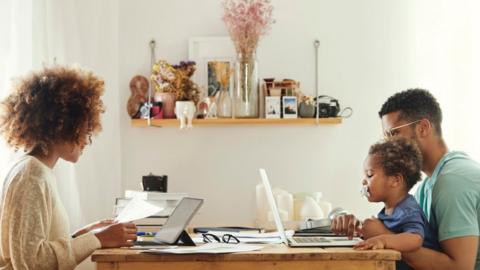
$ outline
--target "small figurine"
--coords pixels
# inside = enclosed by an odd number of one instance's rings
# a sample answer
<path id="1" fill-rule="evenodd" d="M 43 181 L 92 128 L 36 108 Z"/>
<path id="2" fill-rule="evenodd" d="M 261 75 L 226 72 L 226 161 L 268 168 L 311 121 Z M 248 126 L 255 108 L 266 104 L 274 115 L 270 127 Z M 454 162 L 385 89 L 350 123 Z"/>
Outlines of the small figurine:
<path id="1" fill-rule="evenodd" d="M 192 121 L 195 115 L 195 104 L 191 101 L 177 101 L 175 104 L 175 112 L 177 117 L 180 121 L 180 129 L 190 128 L 194 127 L 192 125 Z"/>
<path id="2" fill-rule="evenodd" d="M 148 79 L 140 75 L 136 75 L 131 79 L 130 83 L 130 87 L 131 95 L 127 103 L 127 111 L 131 118 L 141 118 L 140 107 L 146 102 L 148 98 L 147 96 L 149 85 Z"/>

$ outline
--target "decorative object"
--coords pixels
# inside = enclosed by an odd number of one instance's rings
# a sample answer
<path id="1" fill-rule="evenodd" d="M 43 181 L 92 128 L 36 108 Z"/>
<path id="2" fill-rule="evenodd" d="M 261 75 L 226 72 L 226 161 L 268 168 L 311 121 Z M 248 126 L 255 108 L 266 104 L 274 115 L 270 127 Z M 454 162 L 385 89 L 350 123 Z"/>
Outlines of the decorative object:
<path id="1" fill-rule="evenodd" d="M 191 79 L 198 84 L 201 89 L 205 89 L 204 93 L 204 97 L 214 95 L 208 92 L 209 86 L 209 75 L 212 79 L 212 73 L 209 73 L 209 63 L 216 62 L 222 62 L 229 63 L 230 68 L 233 68 L 235 60 L 235 49 L 229 37 L 194 37 L 189 39 L 189 60 L 197 62 L 197 69 Z M 214 80 L 212 84 L 218 85 Z"/>
<path id="2" fill-rule="evenodd" d="M 261 36 L 265 35 L 269 31 L 271 26 L 274 22 L 272 15 L 273 7 L 269 0 L 224 0 L 223 3 L 224 12 L 223 19 L 228 29 L 231 38 L 235 46 L 237 54 L 237 60 L 235 65 L 234 96 L 234 109 L 235 117 L 244 118 L 254 118 L 258 117 L 259 108 L 258 99 L 258 70 L 255 51 Z"/>
<path id="3" fill-rule="evenodd" d="M 265 118 L 270 119 L 279 119 L 281 115 L 281 106 L 280 97 L 278 96 L 268 96 L 266 97 L 265 98 Z"/>
<path id="4" fill-rule="evenodd" d="M 207 97 L 205 100 L 207 101 L 208 109 L 208 111 L 206 117 L 208 119 L 216 119 L 217 117 L 217 109 L 216 98 L 214 97 Z"/>
<path id="5" fill-rule="evenodd" d="M 287 119 L 288 118 L 297 118 L 297 98 L 294 96 L 284 96 L 282 97 L 283 105 L 283 118 Z"/>
<path id="6" fill-rule="evenodd" d="M 175 118 L 175 114 L 174 110 L 175 104 L 175 93 L 167 92 L 162 92 L 156 91 L 153 98 L 155 102 L 162 102 L 163 118 Z"/>
<path id="7" fill-rule="evenodd" d="M 180 129 L 191 128 L 192 126 L 192 121 L 194 117 L 196 109 L 195 110 L 195 105 L 193 101 L 176 101 L 175 106 L 175 110 L 176 116 L 180 121 Z"/>
<path id="8" fill-rule="evenodd" d="M 232 105 L 230 93 L 230 80 L 231 70 L 229 62 L 214 61 L 208 63 L 209 83 L 209 98 L 213 95 L 215 96 L 217 110 L 216 115 L 221 118 L 232 118 Z M 214 88 L 213 85 L 218 86 L 218 90 Z M 212 83 L 215 79 L 216 84 Z M 210 92 L 211 89 L 216 91 Z"/>
<path id="9" fill-rule="evenodd" d="M 298 113 L 300 117 L 305 118 L 313 118 L 315 115 L 315 102 L 313 97 L 311 96 L 303 96 L 301 97 L 301 101 L 299 104 Z"/>
<path id="10" fill-rule="evenodd" d="M 147 102 L 147 95 L 149 84 L 148 79 L 140 75 L 135 75 L 131 80 L 129 85 L 131 93 L 131 95 L 127 103 L 127 111 L 131 118 L 140 118 L 140 109 L 143 103 Z"/>
<path id="11" fill-rule="evenodd" d="M 239 54 L 239 55 L 235 64 L 234 89 L 234 109 L 236 118 L 257 118 L 259 114 L 258 93 L 258 71 L 257 62 L 254 55 L 249 58 Z"/>
<path id="12" fill-rule="evenodd" d="M 183 61 L 178 65 L 170 65 L 166 60 L 160 60 L 153 65 L 151 78 L 157 92 L 163 92 L 174 93 L 176 101 L 192 101 L 196 104 L 200 98 L 200 91 L 198 87 L 190 78 L 194 73 L 196 69 L 195 66 L 195 62 L 189 61 Z"/>

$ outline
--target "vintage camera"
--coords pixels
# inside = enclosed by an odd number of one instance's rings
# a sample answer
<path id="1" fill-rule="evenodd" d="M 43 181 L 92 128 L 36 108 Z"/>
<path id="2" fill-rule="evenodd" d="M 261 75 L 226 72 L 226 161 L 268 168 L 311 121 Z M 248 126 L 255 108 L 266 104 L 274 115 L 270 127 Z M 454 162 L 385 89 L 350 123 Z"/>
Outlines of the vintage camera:
<path id="1" fill-rule="evenodd" d="M 159 175 L 161 176 L 151 174 L 142 177 L 142 182 L 143 190 L 146 191 L 150 191 L 167 192 L 168 176 L 166 175 Z"/>
<path id="2" fill-rule="evenodd" d="M 318 116 L 320 118 L 337 117 L 340 111 L 340 106 L 338 100 L 330 96 L 323 95 L 316 98 L 315 97 L 316 102 L 318 99 L 318 106 L 317 110 Z"/>

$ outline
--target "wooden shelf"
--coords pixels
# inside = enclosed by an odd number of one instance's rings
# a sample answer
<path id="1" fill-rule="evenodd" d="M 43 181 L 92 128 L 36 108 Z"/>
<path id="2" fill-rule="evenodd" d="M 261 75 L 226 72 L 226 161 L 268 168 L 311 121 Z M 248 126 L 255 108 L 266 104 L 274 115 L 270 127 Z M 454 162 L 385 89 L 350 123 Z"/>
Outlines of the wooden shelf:
<path id="1" fill-rule="evenodd" d="M 193 126 L 214 125 L 316 125 L 317 123 L 315 118 L 308 118 L 286 119 L 262 119 L 258 118 L 250 119 L 239 119 L 220 118 L 216 119 L 193 119 Z M 179 119 L 151 119 L 150 126 L 179 126 Z M 322 118 L 318 119 L 318 124 L 322 125 L 329 124 L 340 124 L 343 118 L 337 117 L 335 118 Z M 147 119 L 132 119 L 131 124 L 135 127 L 145 127 L 149 126 Z"/>

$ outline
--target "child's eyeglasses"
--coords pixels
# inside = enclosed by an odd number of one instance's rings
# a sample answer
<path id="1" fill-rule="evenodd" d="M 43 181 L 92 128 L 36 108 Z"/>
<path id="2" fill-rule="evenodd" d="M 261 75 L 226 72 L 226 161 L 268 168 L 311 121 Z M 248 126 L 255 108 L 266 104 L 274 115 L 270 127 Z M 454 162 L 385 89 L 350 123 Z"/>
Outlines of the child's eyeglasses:
<path id="1" fill-rule="evenodd" d="M 216 242 L 220 243 L 222 242 L 227 243 L 236 244 L 240 243 L 240 240 L 236 237 L 230 234 L 225 234 L 219 237 L 219 236 L 209 233 L 204 233 L 202 234 L 203 238 L 203 242 L 208 243 L 212 243 Z"/>

